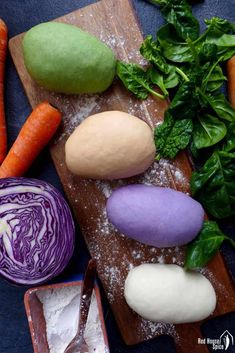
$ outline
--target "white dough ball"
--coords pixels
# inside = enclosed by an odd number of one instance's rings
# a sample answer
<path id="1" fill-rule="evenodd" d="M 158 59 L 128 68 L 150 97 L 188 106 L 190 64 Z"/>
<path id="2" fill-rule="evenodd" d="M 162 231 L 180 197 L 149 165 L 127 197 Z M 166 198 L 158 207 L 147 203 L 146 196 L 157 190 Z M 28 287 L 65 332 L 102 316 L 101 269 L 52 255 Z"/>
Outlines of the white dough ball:
<path id="1" fill-rule="evenodd" d="M 138 118 L 121 111 L 107 111 L 105 112 L 93 115 L 84 120 L 75 130 L 68 139 L 65 146 L 65 151 L 66 163 L 69 170 L 76 175 L 83 177 L 97 179 L 117 179 L 130 177 L 144 172 L 152 163 L 156 153 L 152 130 L 145 122 Z"/>
<path id="2" fill-rule="evenodd" d="M 171 323 L 175 324 L 195 322 L 202 320 L 209 316 L 214 311 L 216 304 L 216 295 L 213 287 L 208 279 L 199 273 L 190 271 L 186 271 L 181 267 L 176 265 L 156 264 L 143 264 L 130 271 L 126 279 L 124 294 L 128 305 L 143 318 L 157 322 Z"/>

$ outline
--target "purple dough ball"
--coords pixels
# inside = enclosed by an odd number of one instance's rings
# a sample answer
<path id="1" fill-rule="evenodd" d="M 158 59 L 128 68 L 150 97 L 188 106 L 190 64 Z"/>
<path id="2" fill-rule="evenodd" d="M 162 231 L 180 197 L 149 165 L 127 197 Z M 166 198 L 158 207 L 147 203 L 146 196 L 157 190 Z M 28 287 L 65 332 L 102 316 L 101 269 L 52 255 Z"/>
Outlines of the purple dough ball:
<path id="1" fill-rule="evenodd" d="M 181 192 L 168 188 L 136 184 L 122 187 L 114 191 L 107 201 L 107 214 L 110 221 L 121 233 L 140 242 L 157 247 L 169 247 L 182 245 L 191 241 L 198 233 L 202 227 L 204 215 L 204 210 L 200 204 L 189 196 Z"/>

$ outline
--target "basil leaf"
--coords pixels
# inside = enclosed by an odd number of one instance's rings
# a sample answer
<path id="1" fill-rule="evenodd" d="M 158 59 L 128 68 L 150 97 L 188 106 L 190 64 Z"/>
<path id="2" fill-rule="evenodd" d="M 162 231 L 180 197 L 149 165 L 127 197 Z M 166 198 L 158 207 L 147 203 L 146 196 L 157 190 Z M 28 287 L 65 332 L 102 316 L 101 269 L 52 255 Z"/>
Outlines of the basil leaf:
<path id="1" fill-rule="evenodd" d="M 129 90 L 136 95 L 137 98 L 141 99 L 145 99 L 147 98 L 149 93 L 150 93 L 159 98 L 164 99 L 164 96 L 161 95 L 153 90 L 151 86 L 151 81 L 150 81 L 147 73 L 138 65 L 137 64 L 121 62 L 119 61 L 117 64 L 117 74 L 118 76 L 122 81 L 125 87 Z"/>
<path id="2" fill-rule="evenodd" d="M 182 42 L 180 38 L 175 34 L 174 29 L 175 28 L 171 27 L 168 23 L 168 25 L 162 26 L 157 33 L 157 38 L 161 46 L 162 51 L 165 58 L 174 62 L 182 63 L 183 62 L 190 62 L 194 59 L 193 58 L 190 47 L 189 46 L 186 42 Z"/>
<path id="3" fill-rule="evenodd" d="M 235 152 L 228 152 L 225 150 L 220 151 L 215 151 L 212 155 L 206 162 L 202 168 L 197 171 L 192 173 L 191 182 L 191 190 L 192 194 L 204 207 L 207 211 L 209 213 L 216 218 L 220 219 L 228 217 L 235 214 Z"/>
<path id="4" fill-rule="evenodd" d="M 166 112 L 164 121 L 162 124 L 155 128 L 155 133 L 154 133 L 157 152 L 157 158 L 160 159 L 161 157 L 166 158 L 174 158 L 179 151 L 185 148 L 188 144 L 190 140 L 193 129 L 193 125 L 192 120 L 188 119 L 177 120 L 172 117 L 169 112 Z"/>
<path id="5" fill-rule="evenodd" d="M 207 147 L 214 145 L 220 141 L 224 138 L 227 132 L 227 129 L 224 123 L 217 118 L 211 115 L 207 114 L 206 114 L 202 116 L 199 116 L 197 120 L 194 124 L 193 137 L 194 144 L 197 149 L 199 149 Z"/>
<path id="6" fill-rule="evenodd" d="M 202 229 L 195 240 L 188 245 L 186 250 L 185 269 L 193 269 L 205 266 L 214 256 L 217 252 L 225 239 L 227 238 L 222 232 L 219 228 L 216 222 L 210 221 L 205 221 Z"/>
<path id="7" fill-rule="evenodd" d="M 148 35 L 145 39 L 140 48 L 140 52 L 142 56 L 146 59 L 163 73 L 169 73 L 170 68 L 166 62 L 165 58 L 162 55 L 161 50 L 157 42 L 153 41 L 152 36 Z"/>

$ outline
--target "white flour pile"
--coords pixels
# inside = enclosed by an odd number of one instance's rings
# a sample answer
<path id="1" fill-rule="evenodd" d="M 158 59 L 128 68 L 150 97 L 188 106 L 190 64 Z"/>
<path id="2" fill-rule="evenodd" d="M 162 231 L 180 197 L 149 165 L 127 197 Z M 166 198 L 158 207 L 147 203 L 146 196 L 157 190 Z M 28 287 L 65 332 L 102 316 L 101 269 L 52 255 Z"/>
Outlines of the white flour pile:
<path id="1" fill-rule="evenodd" d="M 60 288 L 38 292 L 37 295 L 43 306 L 43 310 L 46 323 L 47 337 L 50 353 L 64 353 L 64 351 L 67 346 L 74 337 L 76 333 L 78 325 L 79 306 L 81 294 L 81 286 L 67 286 L 69 287 Z M 97 301 L 94 292 L 93 294 L 89 314 L 84 337 L 89 349 L 89 353 L 108 353 L 109 351 L 105 344 L 99 316 Z"/>

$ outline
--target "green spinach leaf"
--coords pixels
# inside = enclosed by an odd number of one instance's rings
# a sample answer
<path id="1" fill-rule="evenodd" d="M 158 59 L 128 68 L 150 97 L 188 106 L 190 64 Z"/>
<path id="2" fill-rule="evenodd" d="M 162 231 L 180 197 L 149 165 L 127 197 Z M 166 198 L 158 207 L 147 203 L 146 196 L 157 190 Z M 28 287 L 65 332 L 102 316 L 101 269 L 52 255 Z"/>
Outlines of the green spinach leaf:
<path id="1" fill-rule="evenodd" d="M 166 112 L 164 121 L 162 124 L 155 128 L 155 133 L 154 133 L 157 152 L 157 159 L 164 158 L 174 158 L 179 151 L 185 148 L 188 144 L 190 140 L 192 134 L 193 128 L 193 124 L 191 119 L 175 119 L 171 116 L 169 112 Z"/>
<path id="2" fill-rule="evenodd" d="M 190 119 L 194 118 L 199 104 L 194 82 L 190 81 L 186 82 L 183 82 L 180 86 L 173 99 L 170 105 L 168 110 L 171 116 L 178 119 Z"/>
<path id="3" fill-rule="evenodd" d="M 166 89 L 170 89 L 175 87 L 178 86 L 179 82 L 179 76 L 177 72 L 175 67 L 173 65 L 169 65 L 170 69 L 168 74 L 167 75 L 163 75 L 164 80 L 164 84 L 166 88 Z M 182 72 L 181 69 L 180 71 Z"/>
<path id="4" fill-rule="evenodd" d="M 199 24 L 197 19 L 193 16 L 191 7 L 186 0 L 152 0 L 151 3 L 161 6 L 161 11 L 165 18 L 167 22 L 173 26 L 177 34 L 181 39 L 186 40 L 187 38 L 191 38 L 193 40 L 197 39 L 199 35 Z"/>
<path id="5" fill-rule="evenodd" d="M 227 79 L 223 74 L 223 72 L 220 66 L 218 65 L 216 65 L 216 66 L 213 70 L 208 78 L 207 83 L 205 88 L 207 92 L 213 92 L 218 90 L 223 84 Z"/>
<path id="6" fill-rule="evenodd" d="M 151 82 L 159 87 L 163 93 L 165 97 L 169 95 L 169 94 L 165 86 L 164 81 L 163 75 L 159 72 L 153 68 L 150 68 L 148 71 L 148 72 Z"/>
<path id="7" fill-rule="evenodd" d="M 226 138 L 226 143 L 223 145 L 222 150 L 226 152 L 235 153 L 235 123 L 230 123 L 228 127 L 228 132 Z"/>
<path id="8" fill-rule="evenodd" d="M 204 147 L 209 147 L 216 144 L 224 138 L 227 132 L 227 129 L 225 124 L 220 120 L 218 118 L 208 114 L 204 114 L 204 115 L 198 117 L 197 121 L 194 123 L 193 138 L 194 144 L 197 149 L 206 148 Z"/>
<path id="9" fill-rule="evenodd" d="M 205 94 L 201 91 L 200 90 L 200 94 L 203 100 L 204 99 L 212 109 L 217 114 L 219 118 L 230 122 L 235 122 L 235 110 L 227 100 L 223 94 L 219 92 L 213 94 Z"/>
<path id="10" fill-rule="evenodd" d="M 174 32 L 174 27 L 168 24 L 169 25 L 162 26 L 157 33 L 157 39 L 159 42 L 161 46 L 163 54 L 165 58 L 174 62 L 182 63 L 183 62 L 191 62 L 193 59 L 192 53 L 188 43 L 182 41 Z"/>
<path id="11" fill-rule="evenodd" d="M 215 29 L 223 33 L 235 33 L 235 25 L 234 23 L 230 23 L 228 20 L 217 17 L 213 17 L 210 19 L 205 19 L 204 21 L 208 28 L 209 27 L 211 29 Z"/>
<path id="12" fill-rule="evenodd" d="M 235 48 L 235 35 L 228 34 L 224 34 L 221 32 L 217 30 L 210 30 L 206 36 L 205 42 L 214 44 L 217 46 L 218 54 L 219 55 L 220 55 L 224 54 L 227 50 Z"/>
<path id="13" fill-rule="evenodd" d="M 170 68 L 162 54 L 161 51 L 159 44 L 153 40 L 151 35 L 150 35 L 145 38 L 145 39 L 140 48 L 140 52 L 142 56 L 146 59 L 163 73 L 168 74 L 170 70 Z"/>
<path id="14" fill-rule="evenodd" d="M 216 60 L 217 58 L 217 54 L 218 48 L 217 50 L 217 45 L 213 43 L 204 43 L 200 46 L 198 55 L 200 62 L 205 62 L 212 61 L 212 62 Z"/>
<path id="15" fill-rule="evenodd" d="M 137 98 L 142 99 L 146 99 L 150 93 L 155 96 L 161 99 L 164 99 L 164 96 L 160 94 L 153 90 L 151 86 L 151 82 L 147 73 L 147 72 L 142 69 L 139 65 L 131 63 L 127 63 L 119 61 L 117 64 L 117 74 L 118 76 L 122 81 L 125 87 L 129 90 L 136 95 Z"/>
<path id="16" fill-rule="evenodd" d="M 222 233 L 218 226 L 216 222 L 210 221 L 205 221 L 202 229 L 196 239 L 187 246 L 185 264 L 185 269 L 193 269 L 205 266 L 214 256 L 217 252 L 222 244 L 224 240 L 228 240 L 235 248 L 235 242 L 231 239 Z"/>
<path id="17" fill-rule="evenodd" d="M 209 214 L 219 219 L 225 218 L 235 214 L 235 152 L 228 152 L 226 150 L 216 150 L 206 162 L 202 168 L 192 174 L 191 181 L 191 191 L 193 196 L 202 204 Z"/>

